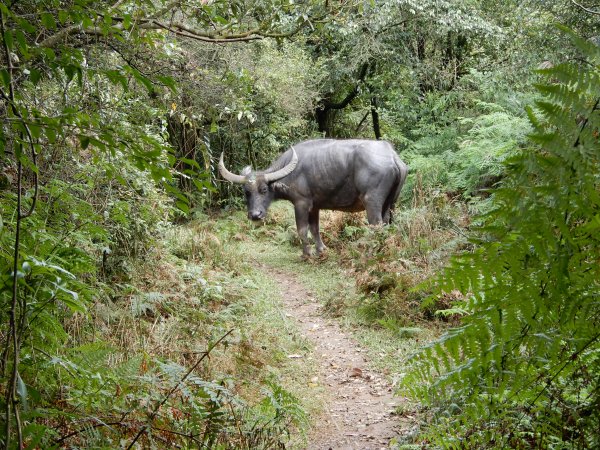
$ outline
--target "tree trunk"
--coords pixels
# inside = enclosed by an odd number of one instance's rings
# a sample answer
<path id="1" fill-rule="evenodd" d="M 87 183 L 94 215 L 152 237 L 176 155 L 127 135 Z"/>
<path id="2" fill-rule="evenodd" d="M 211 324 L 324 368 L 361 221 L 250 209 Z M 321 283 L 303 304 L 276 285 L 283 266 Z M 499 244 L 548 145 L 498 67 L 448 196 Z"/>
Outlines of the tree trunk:
<path id="1" fill-rule="evenodd" d="M 175 112 L 167 117 L 167 121 L 169 136 L 169 140 L 175 151 L 176 156 L 178 159 L 175 165 L 175 169 L 180 173 L 185 175 L 195 170 L 187 163 L 179 158 L 183 158 L 196 161 L 197 129 L 196 125 L 187 115 Z M 191 190 L 193 185 L 191 179 L 187 176 L 180 176 L 179 180 L 179 184 L 182 189 L 187 191 Z M 190 103 L 185 97 L 182 100 L 182 110 L 184 110 L 186 105 Z"/>
<path id="2" fill-rule="evenodd" d="M 374 95 L 371 99 L 371 112 L 373 129 L 375 136 L 376 139 L 379 140 L 381 139 L 381 135 L 379 117 L 377 105 L 377 99 Z"/>

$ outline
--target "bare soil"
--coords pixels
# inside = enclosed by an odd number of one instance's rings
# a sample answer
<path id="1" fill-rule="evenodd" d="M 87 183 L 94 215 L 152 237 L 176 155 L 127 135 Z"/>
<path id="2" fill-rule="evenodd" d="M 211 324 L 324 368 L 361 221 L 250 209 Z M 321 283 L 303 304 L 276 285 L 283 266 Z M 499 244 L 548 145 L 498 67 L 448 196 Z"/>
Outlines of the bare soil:
<path id="1" fill-rule="evenodd" d="M 326 317 L 314 294 L 301 283 L 294 274 L 272 267 L 265 267 L 261 264 L 278 283 L 284 300 L 285 314 L 296 321 L 304 336 L 314 344 L 315 357 L 319 365 L 319 376 L 311 381 L 322 384 L 327 391 L 326 408 L 309 436 L 307 449 L 384 449 L 389 448 L 390 441 L 401 434 L 401 418 L 394 415 L 395 409 L 403 400 L 398 397 L 394 397 L 391 384 L 387 381 L 384 375 L 371 368 L 365 351 L 334 319 Z M 301 358 L 303 355 L 289 355 L 290 358 Z"/>

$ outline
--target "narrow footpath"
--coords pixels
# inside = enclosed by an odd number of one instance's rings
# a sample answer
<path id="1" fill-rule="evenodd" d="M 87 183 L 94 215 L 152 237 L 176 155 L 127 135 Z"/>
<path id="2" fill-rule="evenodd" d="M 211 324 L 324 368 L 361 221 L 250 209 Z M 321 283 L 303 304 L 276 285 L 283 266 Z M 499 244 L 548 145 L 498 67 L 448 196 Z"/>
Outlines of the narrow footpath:
<path id="1" fill-rule="evenodd" d="M 314 356 L 319 365 L 319 374 L 317 382 L 323 385 L 327 392 L 327 405 L 323 414 L 319 419 L 309 437 L 307 448 L 319 450 L 324 449 L 387 449 L 391 440 L 402 432 L 399 418 L 394 415 L 395 409 L 403 400 L 393 396 L 392 388 L 383 375 L 371 369 L 365 352 L 352 337 L 349 333 L 344 331 L 335 319 L 327 318 L 322 314 L 321 307 L 314 294 L 298 281 L 295 275 L 286 271 L 257 263 L 277 281 L 284 301 L 285 314 L 296 321 L 302 333 L 314 346 Z"/>

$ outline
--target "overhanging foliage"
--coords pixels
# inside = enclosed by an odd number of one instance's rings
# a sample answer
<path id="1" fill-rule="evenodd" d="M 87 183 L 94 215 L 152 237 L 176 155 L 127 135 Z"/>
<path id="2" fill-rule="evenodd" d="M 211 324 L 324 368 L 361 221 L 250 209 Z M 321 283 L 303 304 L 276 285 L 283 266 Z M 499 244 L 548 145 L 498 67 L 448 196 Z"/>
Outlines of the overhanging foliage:
<path id="1" fill-rule="evenodd" d="M 416 356 L 415 369 L 403 382 L 416 396 L 426 398 L 435 412 L 429 437 L 443 448 L 574 448 L 597 448 L 600 443 L 597 429 L 600 399 L 600 222 L 600 109 L 600 48 L 564 29 L 583 58 L 537 71 L 546 82 L 536 85 L 542 97 L 528 112 L 534 131 L 530 136 L 531 146 L 507 162 L 507 177 L 492 198 L 493 209 L 483 217 L 473 236 L 477 247 L 474 252 L 457 258 L 439 280 L 439 290 L 445 293 L 457 288 L 465 297 L 457 305 L 469 311 L 461 326 L 451 330 Z"/>

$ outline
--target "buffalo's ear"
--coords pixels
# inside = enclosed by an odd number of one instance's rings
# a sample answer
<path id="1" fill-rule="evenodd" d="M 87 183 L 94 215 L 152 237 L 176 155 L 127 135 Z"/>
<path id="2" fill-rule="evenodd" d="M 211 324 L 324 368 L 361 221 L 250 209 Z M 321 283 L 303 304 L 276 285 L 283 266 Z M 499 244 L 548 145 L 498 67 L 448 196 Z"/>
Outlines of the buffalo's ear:
<path id="1" fill-rule="evenodd" d="M 246 166 L 242 171 L 240 175 L 245 176 L 249 176 L 252 171 L 252 170 L 251 166 Z"/>
<path id="2" fill-rule="evenodd" d="M 272 192 L 282 193 L 284 194 L 288 192 L 289 188 L 288 186 L 281 182 L 274 182 L 269 184 L 269 187 Z"/>

